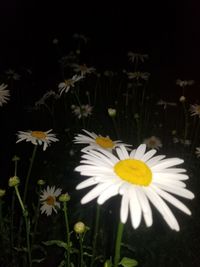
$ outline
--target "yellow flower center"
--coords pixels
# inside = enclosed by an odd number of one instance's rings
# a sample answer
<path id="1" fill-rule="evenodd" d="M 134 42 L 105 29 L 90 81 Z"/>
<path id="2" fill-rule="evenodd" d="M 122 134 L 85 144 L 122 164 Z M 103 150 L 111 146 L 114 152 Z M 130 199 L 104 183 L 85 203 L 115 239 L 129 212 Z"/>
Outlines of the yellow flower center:
<path id="1" fill-rule="evenodd" d="M 149 167 L 143 162 L 139 160 L 131 159 L 124 159 L 126 160 L 121 160 L 117 163 L 115 164 L 114 169 L 115 173 L 122 179 L 130 183 L 143 186 L 147 186 L 151 183 L 152 179 L 152 173 Z"/>
<path id="2" fill-rule="evenodd" d="M 114 146 L 114 144 L 112 140 L 108 137 L 97 137 L 95 140 L 98 145 L 104 148 L 113 148 Z"/>
<path id="3" fill-rule="evenodd" d="M 45 139 L 47 137 L 46 133 L 45 133 L 41 131 L 32 131 L 31 134 L 33 137 L 40 139 Z"/>
<path id="4" fill-rule="evenodd" d="M 55 201 L 55 197 L 51 196 L 48 196 L 46 200 L 44 201 L 50 206 L 54 206 Z"/>

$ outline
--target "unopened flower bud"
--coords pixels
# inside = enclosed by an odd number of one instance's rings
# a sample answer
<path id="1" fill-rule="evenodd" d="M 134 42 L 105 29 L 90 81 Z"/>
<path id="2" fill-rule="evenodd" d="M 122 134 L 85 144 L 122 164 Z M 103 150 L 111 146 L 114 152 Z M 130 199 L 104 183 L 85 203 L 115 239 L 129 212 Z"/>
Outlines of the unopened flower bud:
<path id="1" fill-rule="evenodd" d="M 37 184 L 41 186 L 45 184 L 46 182 L 44 180 L 40 179 L 37 181 Z"/>
<path id="2" fill-rule="evenodd" d="M 179 99 L 180 102 L 185 102 L 186 101 L 186 97 L 185 96 L 181 96 Z"/>
<path id="3" fill-rule="evenodd" d="M 10 177 L 9 180 L 8 184 L 10 187 L 14 187 L 18 185 L 20 183 L 20 179 L 16 176 L 12 176 L 14 177 Z"/>
<path id="4" fill-rule="evenodd" d="M 12 161 L 15 161 L 13 162 L 18 161 L 20 160 L 20 156 L 19 158 L 16 154 L 12 159 Z"/>
<path id="5" fill-rule="evenodd" d="M 86 228 L 85 224 L 82 222 L 77 222 L 74 226 L 74 230 L 77 234 L 81 234 L 85 232 Z"/>
<path id="6" fill-rule="evenodd" d="M 70 199 L 70 197 L 68 193 L 64 193 L 66 194 L 61 194 L 59 197 L 59 201 L 62 202 L 68 202 Z"/>
<path id="7" fill-rule="evenodd" d="M 0 189 L 0 197 L 3 197 L 5 195 L 6 191 L 7 190 Z"/>
<path id="8" fill-rule="evenodd" d="M 108 115 L 111 117 L 115 117 L 116 115 L 116 111 L 117 113 L 116 109 L 110 108 L 108 108 Z"/>

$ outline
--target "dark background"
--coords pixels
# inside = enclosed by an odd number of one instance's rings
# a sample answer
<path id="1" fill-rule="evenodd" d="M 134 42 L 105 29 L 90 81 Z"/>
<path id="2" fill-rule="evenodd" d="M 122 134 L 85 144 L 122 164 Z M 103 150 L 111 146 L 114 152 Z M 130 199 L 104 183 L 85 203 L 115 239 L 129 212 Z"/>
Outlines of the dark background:
<path id="1" fill-rule="evenodd" d="M 130 50 L 134 52 L 146 53 L 150 54 L 151 70 L 157 70 L 161 76 L 168 77 L 171 75 L 184 79 L 198 79 L 200 63 L 200 55 L 199 51 L 200 43 L 200 19 L 199 12 L 200 4 L 196 1 L 125 1 L 82 1 L 33 1 L 7 0 L 0 3 L 1 14 L 0 19 L 1 30 L 0 31 L 1 41 L 0 64 L 1 70 L 11 67 L 14 68 L 21 66 L 31 67 L 36 73 L 38 79 L 47 74 L 51 75 L 55 72 L 54 57 L 54 48 L 52 45 L 53 38 L 58 38 L 63 52 L 69 52 L 72 45 L 71 39 L 74 33 L 80 33 L 85 35 L 91 39 L 88 50 L 88 59 L 90 63 L 99 66 L 121 68 L 123 64 L 127 59 L 127 52 Z"/>

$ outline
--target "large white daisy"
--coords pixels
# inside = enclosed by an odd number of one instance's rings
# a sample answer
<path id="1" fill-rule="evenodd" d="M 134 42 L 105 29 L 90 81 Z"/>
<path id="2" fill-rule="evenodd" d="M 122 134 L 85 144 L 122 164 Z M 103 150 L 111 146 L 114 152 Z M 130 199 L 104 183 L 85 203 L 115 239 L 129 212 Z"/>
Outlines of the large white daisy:
<path id="1" fill-rule="evenodd" d="M 41 213 L 46 213 L 47 216 L 51 215 L 53 210 L 57 213 L 57 208 L 60 208 L 60 203 L 56 201 L 56 199 L 61 193 L 62 189 L 58 188 L 55 191 L 55 186 L 51 187 L 47 186 L 47 189 L 42 191 L 41 195 L 40 196 L 40 201 L 42 205 L 40 209 L 41 211 Z"/>
<path id="2" fill-rule="evenodd" d="M 116 149 L 116 156 L 108 151 L 101 149 L 86 151 L 82 156 L 81 165 L 74 169 L 82 175 L 91 177 L 77 185 L 76 189 L 81 189 L 95 185 L 93 189 L 82 198 L 81 203 L 84 204 L 89 202 L 97 197 L 98 204 L 102 204 L 107 200 L 112 197 L 119 194 L 122 196 L 120 214 L 121 222 L 126 223 L 130 210 L 130 215 L 133 228 L 137 228 L 140 224 L 143 215 L 147 228 L 153 224 L 152 212 L 150 201 L 160 213 L 168 225 L 174 230 L 179 231 L 179 225 L 175 217 L 165 201 L 166 201 L 187 214 L 191 215 L 190 210 L 172 194 L 189 199 L 194 198 L 194 194 L 185 188 L 186 186 L 183 181 L 189 178 L 185 173 L 186 169 L 173 167 L 184 162 L 178 158 L 171 158 L 165 159 L 164 155 L 153 156 L 157 151 L 153 149 L 145 153 L 146 149 L 146 145 L 142 144 L 136 149 L 128 153 L 126 148 L 122 145 Z"/>
<path id="3" fill-rule="evenodd" d="M 50 146 L 51 142 L 54 142 L 59 141 L 56 137 L 56 135 L 52 133 L 49 133 L 53 130 L 51 129 L 45 132 L 41 131 L 18 131 L 18 135 L 17 133 L 18 139 L 16 143 L 20 142 L 25 140 L 26 142 L 30 142 L 35 145 L 42 145 L 43 143 L 43 150 L 44 152 L 49 144 Z"/>
<path id="4" fill-rule="evenodd" d="M 74 139 L 74 143 L 79 144 L 89 144 L 83 149 L 82 150 L 83 152 L 91 149 L 100 148 L 111 151 L 115 148 L 121 144 L 128 147 L 129 145 L 123 143 L 119 140 L 113 141 L 109 136 L 103 137 L 105 136 L 95 134 L 94 132 L 90 132 L 84 129 L 83 130 L 87 135 L 82 134 L 78 134 Z"/>

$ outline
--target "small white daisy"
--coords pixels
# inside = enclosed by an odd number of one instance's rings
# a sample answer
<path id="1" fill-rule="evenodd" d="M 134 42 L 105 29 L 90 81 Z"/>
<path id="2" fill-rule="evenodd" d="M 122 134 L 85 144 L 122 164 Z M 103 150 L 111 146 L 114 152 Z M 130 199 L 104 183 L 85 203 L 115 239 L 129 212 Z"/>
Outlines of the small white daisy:
<path id="1" fill-rule="evenodd" d="M 12 69 L 10 69 L 5 72 L 8 76 L 8 79 L 19 80 L 20 80 L 21 76 Z"/>
<path id="2" fill-rule="evenodd" d="M 88 105 L 81 105 L 81 107 L 79 106 L 73 105 L 71 106 L 73 113 L 79 118 L 77 119 L 81 119 L 83 117 L 87 117 L 91 115 L 92 115 L 92 111 L 93 107 L 87 104 Z"/>
<path id="3" fill-rule="evenodd" d="M 152 136 L 148 138 L 143 141 L 147 146 L 149 148 L 153 149 L 157 149 L 157 150 L 162 147 L 162 144 L 160 139 L 154 136 Z"/>
<path id="4" fill-rule="evenodd" d="M 76 73 L 80 73 L 82 75 L 80 76 L 85 76 L 86 74 L 90 74 L 95 72 L 97 70 L 93 67 L 87 67 L 86 64 L 79 65 L 77 64 L 73 64 L 73 68 Z"/>
<path id="5" fill-rule="evenodd" d="M 74 75 L 71 79 L 65 80 L 64 81 L 64 82 L 59 83 L 58 88 L 59 88 L 60 96 L 63 92 L 67 93 L 70 89 L 71 87 L 75 87 L 75 83 L 84 78 L 83 76 Z"/>
<path id="6" fill-rule="evenodd" d="M 198 159 L 199 157 L 200 159 L 200 147 L 196 147 L 196 149 L 195 153 Z"/>
<path id="7" fill-rule="evenodd" d="M 194 80 L 185 80 L 177 79 L 176 82 L 177 86 L 178 84 L 179 86 L 184 88 L 184 87 L 193 85 L 194 84 Z"/>
<path id="8" fill-rule="evenodd" d="M 82 134 L 78 134 L 74 139 L 74 143 L 79 144 L 89 144 L 88 146 L 83 149 L 82 150 L 82 151 L 86 151 L 90 149 L 101 148 L 111 151 L 115 148 L 121 144 L 122 144 L 125 146 L 131 146 L 121 142 L 120 140 L 113 141 L 109 136 L 104 137 L 100 135 L 95 134 L 94 132 L 90 132 L 88 131 L 83 129 L 83 130 L 87 135 Z"/>
<path id="9" fill-rule="evenodd" d="M 42 214 L 45 213 L 46 213 L 47 216 L 49 216 L 51 215 L 53 210 L 57 213 L 57 208 L 60 208 L 60 203 L 56 201 L 56 199 L 61 193 L 62 189 L 58 188 L 55 191 L 55 186 L 51 187 L 47 186 L 47 189 L 42 191 L 41 196 L 40 194 L 40 199 L 41 205 L 42 205 L 40 209 Z"/>
<path id="10" fill-rule="evenodd" d="M 146 226 L 149 227 L 153 224 L 152 210 L 150 202 L 155 206 L 171 229 L 179 231 L 179 225 L 175 217 L 165 201 L 166 201 L 187 214 L 191 215 L 190 211 L 183 203 L 172 195 L 180 196 L 189 199 L 193 199 L 194 195 L 191 191 L 187 190 L 184 181 L 190 178 L 184 173 L 186 169 L 173 167 L 182 163 L 183 159 L 175 158 L 164 159 L 164 155 L 153 156 L 157 151 L 153 149 L 145 153 L 147 145 L 143 144 L 136 149 L 128 153 L 126 148 L 122 145 L 116 149 L 116 156 L 108 151 L 101 149 L 86 151 L 82 156 L 81 165 L 75 168 L 81 175 L 90 177 L 76 186 L 77 190 L 92 186 L 96 186 L 82 198 L 81 203 L 85 204 L 97 198 L 97 203 L 101 205 L 110 198 L 119 194 L 122 196 L 120 214 L 121 223 L 126 223 L 130 210 L 130 216 L 133 228 L 139 227 L 143 215 Z"/>
<path id="11" fill-rule="evenodd" d="M 127 75 L 128 75 L 128 79 L 136 79 L 138 81 L 140 79 L 148 81 L 147 80 L 149 79 L 150 73 L 146 72 L 128 72 Z"/>
<path id="12" fill-rule="evenodd" d="M 190 108 L 191 116 L 195 116 L 195 115 L 199 116 L 200 119 L 200 105 L 196 104 L 193 105 L 190 105 Z"/>
<path id="13" fill-rule="evenodd" d="M 130 51 L 128 53 L 129 60 L 133 62 L 133 63 L 136 62 L 136 64 L 140 61 L 143 63 L 145 59 L 148 59 L 148 55 L 146 54 L 132 53 L 134 52 Z"/>
<path id="14" fill-rule="evenodd" d="M 54 142 L 59 141 L 56 137 L 56 135 L 52 133 L 49 133 L 53 130 L 51 129 L 45 132 L 43 131 L 18 131 L 17 138 L 18 136 L 18 139 L 16 143 L 18 143 L 25 140 L 26 142 L 30 142 L 35 145 L 42 145 L 43 143 L 43 151 L 45 151 L 49 144 L 50 146 L 51 142 Z"/>
<path id="15" fill-rule="evenodd" d="M 4 90 L 6 89 L 8 85 L 7 85 L 3 83 L 3 84 L 0 85 L 0 106 L 3 106 L 3 104 L 6 104 L 10 97 L 10 93 L 9 90 Z"/>

